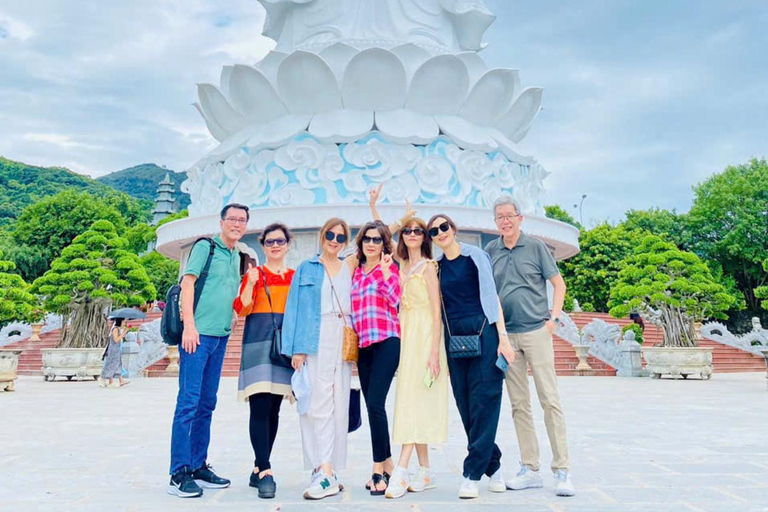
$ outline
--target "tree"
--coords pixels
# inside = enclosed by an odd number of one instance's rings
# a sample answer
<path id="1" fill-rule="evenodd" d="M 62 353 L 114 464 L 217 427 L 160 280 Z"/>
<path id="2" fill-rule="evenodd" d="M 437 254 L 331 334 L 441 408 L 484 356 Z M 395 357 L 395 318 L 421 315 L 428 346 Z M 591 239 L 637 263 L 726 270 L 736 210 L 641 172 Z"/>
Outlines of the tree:
<path id="1" fill-rule="evenodd" d="M 165 257 L 154 250 L 140 259 L 160 297 L 164 301 L 164 295 L 170 287 L 178 282 L 179 276 L 179 262 Z"/>
<path id="2" fill-rule="evenodd" d="M 674 210 L 671 211 L 657 208 L 653 208 L 646 210 L 638 210 L 630 209 L 625 214 L 625 220 L 620 223 L 620 226 L 630 230 L 637 229 L 643 230 L 666 239 L 674 243 L 680 248 L 686 250 L 690 250 L 691 246 L 690 232 L 685 214 L 679 214 Z"/>
<path id="3" fill-rule="evenodd" d="M 0 250 L 5 254 L 5 258 L 15 264 L 15 273 L 19 274 L 25 282 L 31 282 L 35 279 L 43 274 L 48 268 L 50 262 L 53 258 L 50 252 L 44 247 L 21 244 L 14 243 L 10 237 L 0 238 Z"/>
<path id="4" fill-rule="evenodd" d="M 764 299 L 761 302 L 761 307 L 766 310 L 768 310 L 768 286 L 761 286 L 755 289 L 755 296 L 760 299 Z M 768 257 L 763 263 L 763 268 L 766 273 L 768 273 Z"/>
<path id="5" fill-rule="evenodd" d="M 140 306 L 156 297 L 156 291 L 137 255 L 126 250 L 127 240 L 118 236 L 115 226 L 107 220 L 98 220 L 87 230 L 73 239 L 72 243 L 63 250 L 58 258 L 52 262 L 50 270 L 33 283 L 32 291 L 44 296 L 44 306 L 49 311 L 74 316 L 71 328 L 66 331 L 61 346 L 100 346 L 103 342 L 103 312 L 109 307 Z"/>
<path id="6" fill-rule="evenodd" d="M 579 241 L 581 251 L 577 255 L 561 263 L 560 267 L 571 297 L 578 300 L 582 309 L 589 308 L 599 311 L 607 311 L 611 287 L 616 280 L 621 267 L 622 260 L 631 254 L 641 239 L 640 231 L 629 230 L 604 223 L 588 231 L 583 230 Z"/>
<path id="7" fill-rule="evenodd" d="M 723 286 L 715 280 L 706 264 L 695 254 L 681 250 L 672 243 L 650 234 L 643 238 L 635 253 L 624 260 L 616 283 L 612 286 L 609 305 L 611 315 L 618 318 L 624 317 L 633 312 L 638 312 L 664 329 L 663 345 L 669 347 L 688 347 L 698 345 L 693 323 L 710 318 L 726 318 L 725 312 L 735 304 L 736 298 L 729 294 Z"/>
<path id="8" fill-rule="evenodd" d="M 128 244 L 127 249 L 137 254 L 141 254 L 147 251 L 148 244 L 156 240 L 155 227 L 149 225 L 144 223 L 139 223 L 130 228 L 125 231 L 124 236 Z"/>
<path id="9" fill-rule="evenodd" d="M 570 224 L 579 229 L 584 227 L 578 222 L 565 210 L 561 206 L 557 205 L 550 205 L 544 207 L 545 211 L 545 216 L 549 218 Z"/>
<path id="10" fill-rule="evenodd" d="M 14 263 L 3 259 L 3 254 L 0 250 L 0 327 L 14 321 L 31 323 L 42 319 L 43 313 L 36 297 L 29 292 L 29 285 L 18 275 L 10 272 L 15 269 Z"/>
<path id="11" fill-rule="evenodd" d="M 694 188 L 694 202 L 689 214 L 689 220 L 694 250 L 701 257 L 719 262 L 725 274 L 733 277 L 746 302 L 750 315 L 757 316 L 761 310 L 759 300 L 754 291 L 768 284 L 768 277 L 761 264 L 768 256 L 768 162 L 764 159 L 753 159 L 747 164 L 727 167 L 722 173 L 716 174 Z"/>

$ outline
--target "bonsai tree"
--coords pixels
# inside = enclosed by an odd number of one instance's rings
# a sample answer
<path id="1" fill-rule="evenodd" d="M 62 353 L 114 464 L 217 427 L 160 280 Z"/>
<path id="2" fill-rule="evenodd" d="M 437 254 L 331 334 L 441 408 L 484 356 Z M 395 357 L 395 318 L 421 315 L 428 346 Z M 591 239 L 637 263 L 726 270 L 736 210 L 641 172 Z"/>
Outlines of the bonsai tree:
<path id="1" fill-rule="evenodd" d="M 106 316 L 111 307 L 137 307 L 155 298 L 156 291 L 138 257 L 126 249 L 128 242 L 118 235 L 114 225 L 105 219 L 93 223 L 88 230 L 74 238 L 71 244 L 62 250 L 61 255 L 52 262 L 50 270 L 33 282 L 32 291 L 43 295 L 45 308 L 50 311 L 60 313 L 71 321 L 63 336 L 61 347 L 87 348 L 103 346 L 106 340 L 107 321 Z"/>
<path id="2" fill-rule="evenodd" d="M 622 339 L 627 331 L 632 331 L 635 337 L 635 341 L 642 346 L 644 340 L 642 328 L 637 323 L 632 323 L 623 327 L 621 331 Z"/>
<path id="3" fill-rule="evenodd" d="M 634 254 L 624 260 L 616 282 L 611 289 L 609 305 L 611 315 L 618 318 L 626 317 L 630 312 L 640 312 L 656 325 L 662 327 L 664 336 L 662 345 L 666 347 L 697 347 L 697 338 L 693 324 L 708 318 L 727 318 L 725 312 L 738 301 L 733 295 L 728 294 L 724 286 L 714 279 L 709 268 L 695 254 L 684 251 L 654 235 L 647 235 L 641 241 Z"/>
<path id="4" fill-rule="evenodd" d="M 11 272 L 17 268 L 13 262 L 2 259 L 3 254 L 0 250 L 0 328 L 12 322 L 20 322 L 33 323 L 41 320 L 44 315 L 37 298 L 29 290 L 30 286 L 17 274 Z"/>

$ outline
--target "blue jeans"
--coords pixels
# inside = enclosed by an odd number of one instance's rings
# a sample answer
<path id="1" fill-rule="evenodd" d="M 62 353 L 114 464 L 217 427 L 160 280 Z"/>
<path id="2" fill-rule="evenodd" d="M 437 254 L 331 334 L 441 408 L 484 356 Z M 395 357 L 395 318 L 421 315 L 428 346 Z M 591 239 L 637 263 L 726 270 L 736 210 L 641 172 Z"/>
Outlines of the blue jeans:
<path id="1" fill-rule="evenodd" d="M 217 400 L 217 393 L 227 344 L 229 336 L 208 336 L 200 334 L 200 344 L 194 354 L 190 354 L 179 345 L 180 360 L 179 389 L 172 427 L 170 474 L 174 474 L 186 466 L 193 470 L 200 468 L 207 461 L 207 452 L 210 440 L 210 428 L 212 416 Z"/>

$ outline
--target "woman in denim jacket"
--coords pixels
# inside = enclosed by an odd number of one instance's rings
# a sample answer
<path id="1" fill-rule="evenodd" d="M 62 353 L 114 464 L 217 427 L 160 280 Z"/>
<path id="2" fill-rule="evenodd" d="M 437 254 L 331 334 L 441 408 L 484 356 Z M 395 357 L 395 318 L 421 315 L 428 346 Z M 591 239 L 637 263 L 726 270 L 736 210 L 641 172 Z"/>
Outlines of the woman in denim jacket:
<path id="1" fill-rule="evenodd" d="M 321 254 L 302 262 L 297 269 L 290 288 L 283 319 L 282 353 L 292 358 L 292 367 L 298 371 L 307 371 L 311 386 L 309 410 L 300 416 L 300 420 L 305 468 L 312 471 L 310 483 L 303 496 L 307 499 L 321 499 L 338 493 L 341 489 L 335 470 L 343 470 L 346 465 L 349 404 L 352 364 L 342 360 L 343 327 L 351 324 L 351 306 L 350 302 L 351 274 L 349 264 L 339 258 L 340 252 L 347 246 L 350 236 L 349 228 L 345 221 L 334 217 L 325 223 L 320 232 Z"/>

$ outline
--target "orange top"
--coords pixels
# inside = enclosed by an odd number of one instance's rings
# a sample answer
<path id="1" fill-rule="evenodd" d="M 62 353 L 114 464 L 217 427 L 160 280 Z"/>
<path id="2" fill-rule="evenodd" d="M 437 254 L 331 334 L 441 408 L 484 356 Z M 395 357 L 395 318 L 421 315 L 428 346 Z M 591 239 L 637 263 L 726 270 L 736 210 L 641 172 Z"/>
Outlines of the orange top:
<path id="1" fill-rule="evenodd" d="M 287 298 L 290 286 L 295 270 L 289 269 L 283 274 L 277 274 L 272 272 L 264 266 L 259 267 L 260 275 L 259 279 L 253 289 L 251 302 L 247 307 L 243 305 L 240 296 L 245 288 L 247 281 L 247 275 L 243 277 L 239 294 L 235 299 L 233 305 L 234 310 L 238 316 L 246 316 L 253 313 L 284 313 Z M 270 310 L 270 306 L 264 286 L 264 277 L 269 288 L 272 304 L 272 310 Z"/>

